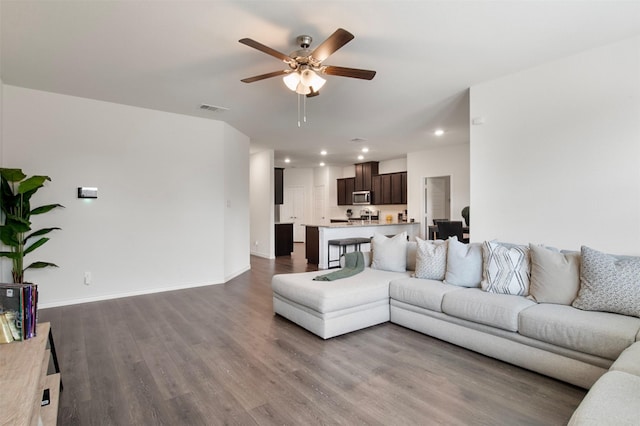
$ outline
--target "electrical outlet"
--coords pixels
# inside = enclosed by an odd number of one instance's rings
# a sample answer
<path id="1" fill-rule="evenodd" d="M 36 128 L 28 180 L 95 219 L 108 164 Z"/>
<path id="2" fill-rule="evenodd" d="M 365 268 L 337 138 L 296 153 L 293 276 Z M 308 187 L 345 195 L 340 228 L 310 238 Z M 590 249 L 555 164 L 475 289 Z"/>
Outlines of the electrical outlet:
<path id="1" fill-rule="evenodd" d="M 85 272 L 84 275 L 84 284 L 86 285 L 90 285 L 92 280 L 91 272 Z"/>

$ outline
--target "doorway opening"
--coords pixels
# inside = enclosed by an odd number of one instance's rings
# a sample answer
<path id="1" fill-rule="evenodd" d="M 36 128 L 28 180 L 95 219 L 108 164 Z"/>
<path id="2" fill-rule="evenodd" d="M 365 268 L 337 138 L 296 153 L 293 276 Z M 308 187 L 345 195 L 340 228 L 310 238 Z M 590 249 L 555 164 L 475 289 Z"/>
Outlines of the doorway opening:
<path id="1" fill-rule="evenodd" d="M 451 219 L 451 176 L 440 176 L 438 177 L 428 177 L 424 179 L 424 233 L 425 239 L 429 234 L 429 226 L 433 225 L 433 219 Z"/>

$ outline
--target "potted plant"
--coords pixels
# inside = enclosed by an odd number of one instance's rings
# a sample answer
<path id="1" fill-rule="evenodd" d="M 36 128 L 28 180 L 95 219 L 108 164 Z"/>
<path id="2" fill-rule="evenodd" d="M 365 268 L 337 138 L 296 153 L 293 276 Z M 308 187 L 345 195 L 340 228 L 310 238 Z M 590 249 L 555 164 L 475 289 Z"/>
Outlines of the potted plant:
<path id="1" fill-rule="evenodd" d="M 47 176 L 35 176 L 27 177 L 20 169 L 0 168 L 0 240 L 9 250 L 0 252 L 0 257 L 10 258 L 12 262 L 12 274 L 14 283 L 24 283 L 24 272 L 28 269 L 51 267 L 58 267 L 51 262 L 36 261 L 24 267 L 24 257 L 46 243 L 50 239 L 43 236 L 54 230 L 61 229 L 56 227 L 44 228 L 33 231 L 32 227 L 31 216 L 46 213 L 56 208 L 65 206 L 58 204 L 52 204 L 31 208 L 31 198 L 45 182 L 52 180 Z"/>

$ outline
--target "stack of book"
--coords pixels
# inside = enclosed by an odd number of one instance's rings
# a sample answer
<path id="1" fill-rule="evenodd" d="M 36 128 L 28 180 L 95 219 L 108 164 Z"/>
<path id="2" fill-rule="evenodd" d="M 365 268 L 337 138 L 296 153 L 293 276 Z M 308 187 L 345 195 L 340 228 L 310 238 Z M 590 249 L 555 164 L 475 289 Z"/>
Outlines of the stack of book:
<path id="1" fill-rule="evenodd" d="M 28 339 L 36 336 L 37 316 L 37 302 L 38 296 L 37 285 L 33 284 L 0 284 L 0 343 L 9 343 Z"/>

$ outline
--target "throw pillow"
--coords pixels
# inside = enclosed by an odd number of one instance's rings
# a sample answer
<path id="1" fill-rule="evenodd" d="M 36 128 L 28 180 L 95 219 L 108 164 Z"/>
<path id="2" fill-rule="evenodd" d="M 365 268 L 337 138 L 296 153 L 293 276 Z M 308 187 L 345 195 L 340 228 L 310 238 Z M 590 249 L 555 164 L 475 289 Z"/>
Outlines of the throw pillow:
<path id="1" fill-rule="evenodd" d="M 445 283 L 465 287 L 479 287 L 482 279 L 482 268 L 483 264 L 482 245 L 478 243 L 465 244 L 461 242 L 454 235 L 448 241 L 447 261 L 445 279 Z"/>
<path id="2" fill-rule="evenodd" d="M 374 234 L 371 242 L 373 254 L 373 258 L 371 268 L 375 269 L 398 272 L 406 272 L 406 255 L 407 233 L 403 232 L 390 238 L 378 233 Z"/>
<path id="3" fill-rule="evenodd" d="M 582 260 L 580 274 L 581 286 L 577 297 L 573 302 L 572 306 L 580 309 L 609 312 L 640 317 L 640 257 L 622 256 L 616 256 L 600 252 L 585 246 L 581 247 Z"/>
<path id="4" fill-rule="evenodd" d="M 486 240 L 483 244 L 483 275 L 481 286 L 484 291 L 494 293 L 527 296 L 529 289 L 530 263 L 529 258 L 529 248 L 525 246 L 501 243 L 493 241 L 488 242 Z"/>
<path id="5" fill-rule="evenodd" d="M 422 240 L 416 236 L 417 246 L 415 277 L 418 278 L 429 279 L 443 281 L 445 276 L 447 259 L 447 241 L 439 240 Z"/>
<path id="6" fill-rule="evenodd" d="M 407 258 L 406 269 L 408 270 L 415 271 L 416 267 L 417 245 L 418 244 L 414 241 L 408 241 L 406 246 L 407 252 Z"/>
<path id="7" fill-rule="evenodd" d="M 580 252 L 561 252 L 539 245 L 529 244 L 531 260 L 531 271 L 529 293 L 529 298 L 539 303 L 550 303 L 566 305 L 570 305 L 577 296 L 580 285 L 579 271 L 580 267 Z"/>

